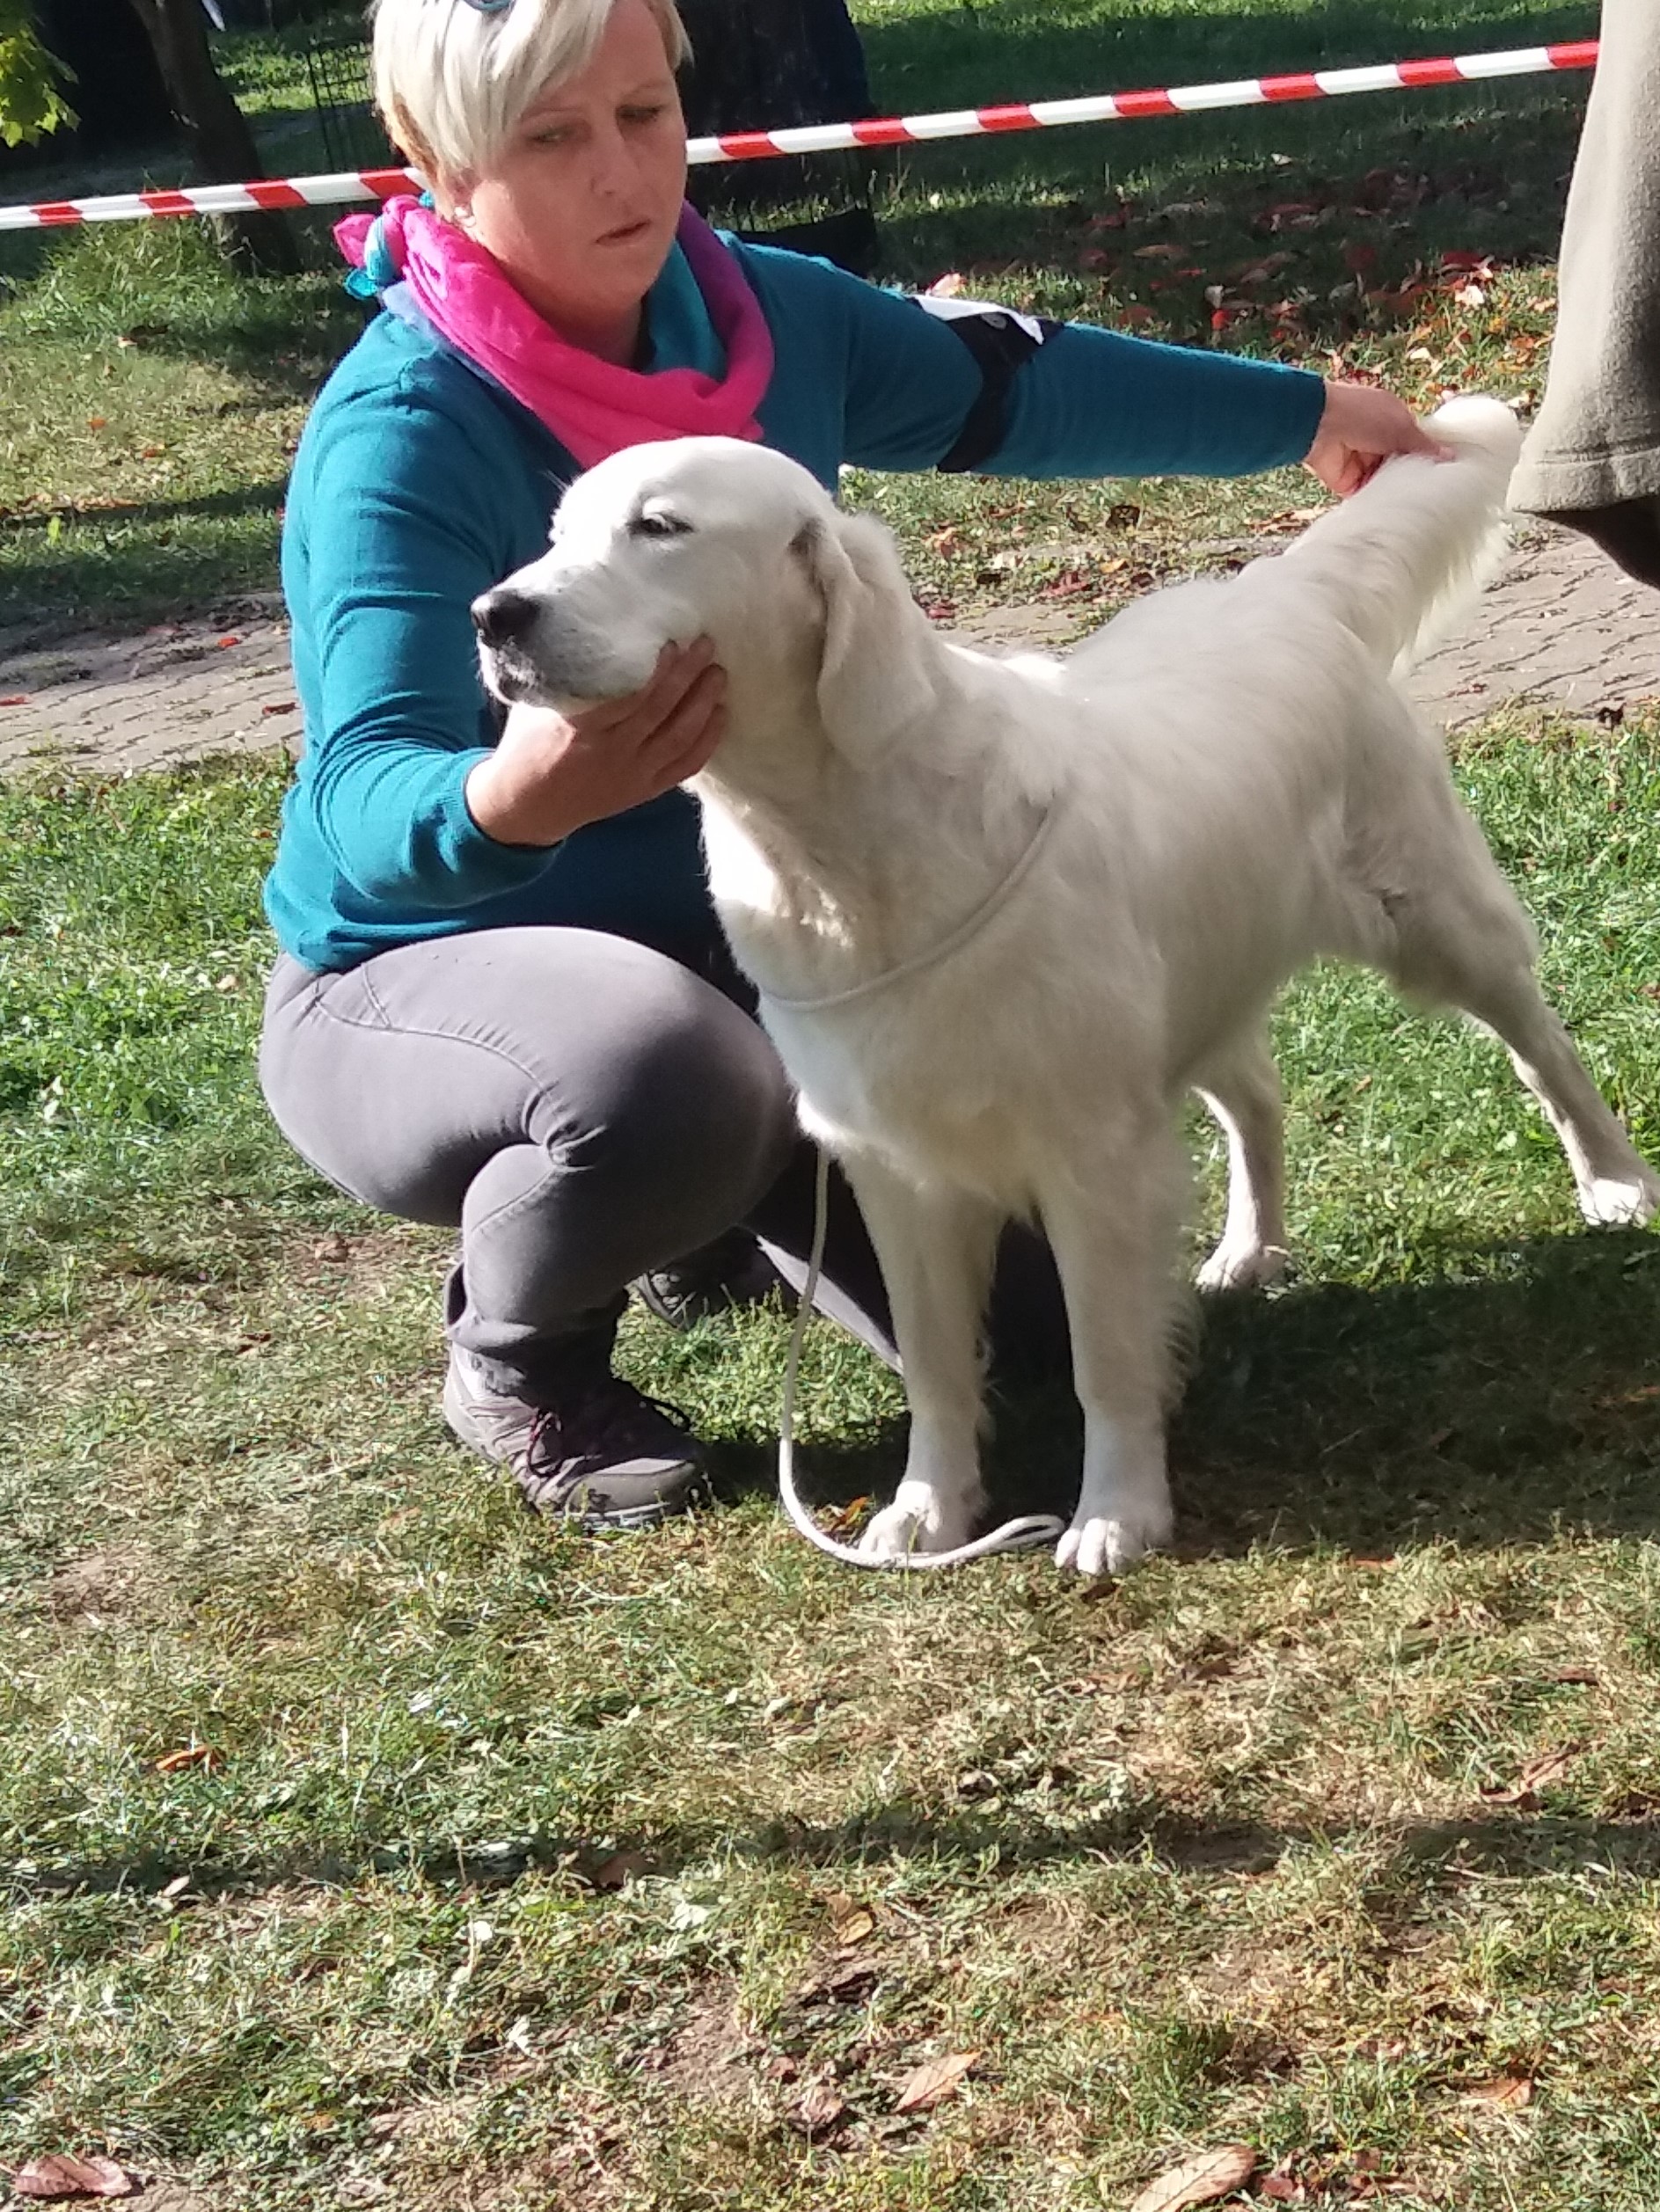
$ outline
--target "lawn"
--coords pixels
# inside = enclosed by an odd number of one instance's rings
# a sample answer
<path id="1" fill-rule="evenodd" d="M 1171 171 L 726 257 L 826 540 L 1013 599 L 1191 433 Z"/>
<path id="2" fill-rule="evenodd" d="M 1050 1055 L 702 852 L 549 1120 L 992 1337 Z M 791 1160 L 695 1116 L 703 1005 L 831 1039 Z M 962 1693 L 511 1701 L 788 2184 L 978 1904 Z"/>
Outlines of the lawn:
<path id="1" fill-rule="evenodd" d="M 861 1578 L 815 1556 L 779 1522 L 769 1491 L 784 1322 L 771 1310 L 677 1338 L 635 1318 L 625 1358 L 717 1443 L 719 1505 L 655 1536 L 591 1544 L 535 1523 L 441 1426 L 435 1302 L 445 1240 L 364 1214 L 317 1184 L 265 1122 L 250 1064 L 268 942 L 257 908 L 283 778 L 280 761 L 106 782 L 0 783 L 0 2167 L 50 2150 L 106 2154 L 148 2178 L 150 2212 L 1049 2212 L 1127 2206 L 1148 2176 L 1207 2145 L 1253 2146 L 1252 2202 L 1472 2212 L 1651 2212 L 1660 2199 L 1660 1241 L 1578 1228 L 1566 1166 L 1494 1045 L 1335 972 L 1309 978 L 1280 1007 L 1298 1273 L 1286 1292 L 1212 1307 L 1174 1435 L 1179 1544 L 1119 1585 L 1084 1589 L 1029 1558 L 937 1580 Z M 896 262 L 915 274 L 1027 256 L 973 281 L 1190 332 L 1203 288 L 1153 292 L 1144 272 L 1283 250 L 1286 314 L 1238 336 L 1441 382 L 1535 383 L 1573 99 L 1558 87 L 1425 103 L 1350 108 L 1002 151 L 923 157 L 886 183 Z M 187 230 L 54 244 L 6 305 L 0 542 L 10 622 L 37 629 L 267 584 L 284 456 L 314 377 L 350 327 L 328 281 L 234 286 Z M 1641 1144 L 1660 1155 L 1660 715 L 1607 728 L 1498 715 L 1459 741 L 1458 779 L 1541 924 L 1547 983 Z M 932 9 L 868 6 L 871 52 L 893 105 L 1166 78 L 1444 46 L 1452 10 Z M 967 609 L 1049 588 L 1092 614 L 1168 569 L 1232 558 L 1310 494 L 1286 478 L 1244 489 L 878 484 L 927 591 Z M 892 1482 L 903 1431 L 896 1384 L 829 1330 L 811 1334 L 804 1433 L 816 1494 L 845 1502 Z M 995 1458 L 1003 1498 L 1064 1499 L 1078 1448 L 1070 1407 L 1043 1396 L 1002 1405 Z M 1468 47 L 1588 28 L 1583 8 L 1465 11 Z M 1196 1123 L 1201 1219 L 1218 1209 L 1216 1147 Z M 954 2058 L 939 2100 L 900 2110 L 918 2067 Z M 1438 261 L 1445 248 L 1499 258 L 1491 275 Z M 255 55 L 279 113 L 282 47 Z"/>

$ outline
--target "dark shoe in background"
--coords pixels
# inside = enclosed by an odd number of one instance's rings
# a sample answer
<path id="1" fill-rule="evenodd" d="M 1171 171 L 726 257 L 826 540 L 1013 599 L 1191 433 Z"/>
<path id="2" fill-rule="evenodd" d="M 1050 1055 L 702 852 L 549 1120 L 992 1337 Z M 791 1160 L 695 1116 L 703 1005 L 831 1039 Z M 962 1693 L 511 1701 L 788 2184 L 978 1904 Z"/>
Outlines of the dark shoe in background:
<path id="1" fill-rule="evenodd" d="M 738 1229 L 666 1267 L 650 1272 L 632 1286 L 647 1309 L 670 1327 L 682 1332 L 709 1318 L 760 1302 L 777 1289 L 793 1304 L 793 1296 L 750 1231 Z"/>

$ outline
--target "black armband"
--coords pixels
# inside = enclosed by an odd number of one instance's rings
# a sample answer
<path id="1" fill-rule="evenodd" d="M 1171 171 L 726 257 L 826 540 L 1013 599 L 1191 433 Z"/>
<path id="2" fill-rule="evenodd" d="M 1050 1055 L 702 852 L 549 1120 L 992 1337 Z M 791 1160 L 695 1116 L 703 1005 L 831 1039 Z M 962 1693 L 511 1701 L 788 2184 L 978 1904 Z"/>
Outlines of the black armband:
<path id="1" fill-rule="evenodd" d="M 916 304 L 947 325 L 971 354 L 981 373 L 981 388 L 954 443 L 935 465 L 940 472 L 966 472 L 977 469 L 998 450 L 1006 434 L 1008 398 L 1015 374 L 1061 325 L 1052 318 L 1034 317 L 985 303 L 923 295 L 916 296 Z"/>

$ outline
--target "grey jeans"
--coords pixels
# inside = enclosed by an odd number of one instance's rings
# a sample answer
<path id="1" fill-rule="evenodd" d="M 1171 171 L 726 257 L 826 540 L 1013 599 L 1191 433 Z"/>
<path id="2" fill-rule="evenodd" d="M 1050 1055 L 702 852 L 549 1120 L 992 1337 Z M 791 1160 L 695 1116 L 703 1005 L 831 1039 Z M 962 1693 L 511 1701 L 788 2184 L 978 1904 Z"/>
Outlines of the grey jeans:
<path id="1" fill-rule="evenodd" d="M 614 1321 L 631 1279 L 689 1254 L 741 1223 L 753 1229 L 787 1278 L 800 1282 L 812 1234 L 813 1153 L 797 1134 L 789 1081 L 718 948 L 704 962 L 724 989 L 662 953 L 616 935 L 550 926 L 482 931 L 406 945 L 341 973 L 315 973 L 282 955 L 269 981 L 259 1068 L 266 1099 L 283 1135 L 322 1176 L 368 1206 L 405 1218 L 459 1227 L 462 1250 L 446 1291 L 449 1336 L 480 1358 L 495 1386 L 536 1395 L 573 1335 Z M 1006 1238 L 991 1316 L 993 1343 L 1009 1365 L 1064 1372 L 1066 1336 L 1057 1284 L 1046 1247 L 1027 1230 Z M 891 1361 L 889 1315 L 879 1270 L 847 1186 L 834 1178 L 823 1306 Z"/>

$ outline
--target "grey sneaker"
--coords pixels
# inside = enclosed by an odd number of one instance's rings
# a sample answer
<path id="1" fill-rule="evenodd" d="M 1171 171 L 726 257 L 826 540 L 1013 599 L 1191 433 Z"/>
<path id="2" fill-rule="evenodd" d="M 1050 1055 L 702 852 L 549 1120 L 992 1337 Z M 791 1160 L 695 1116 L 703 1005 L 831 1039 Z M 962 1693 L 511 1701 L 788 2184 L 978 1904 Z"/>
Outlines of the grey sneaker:
<path id="1" fill-rule="evenodd" d="M 454 1434 L 486 1456 L 512 1467 L 527 1510 L 576 1521 L 586 1532 L 647 1528 L 687 1508 L 703 1472 L 703 1449 L 676 1410 L 647 1396 L 612 1372 L 603 1356 L 572 1360 L 570 1375 L 558 1385 L 557 1402 L 537 1403 L 489 1390 L 471 1354 L 452 1346 L 443 1398 L 445 1416 Z"/>
<path id="2" fill-rule="evenodd" d="M 750 1231 L 735 1230 L 685 1258 L 639 1277 L 632 1287 L 647 1310 L 673 1329 L 684 1332 L 701 1320 L 744 1306 L 757 1303 L 776 1290 L 793 1306 L 793 1296 Z"/>

